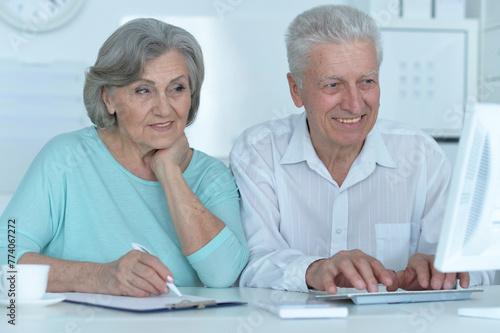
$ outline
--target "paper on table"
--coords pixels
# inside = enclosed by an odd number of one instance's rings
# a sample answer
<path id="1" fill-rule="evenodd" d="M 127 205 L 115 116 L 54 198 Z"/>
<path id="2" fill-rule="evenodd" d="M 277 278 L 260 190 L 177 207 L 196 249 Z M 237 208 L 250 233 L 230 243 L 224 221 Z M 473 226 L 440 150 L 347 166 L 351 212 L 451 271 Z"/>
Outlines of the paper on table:
<path id="1" fill-rule="evenodd" d="M 64 293 L 66 302 L 85 304 L 114 309 L 138 312 L 146 312 L 172 310 L 187 308 L 201 308 L 209 306 L 215 306 L 218 304 L 215 300 L 196 296 L 184 295 L 182 298 L 175 295 L 171 295 L 153 296 L 142 298 L 126 296 L 117 296 L 100 294 L 80 293 Z M 230 304 L 239 304 L 234 302 L 221 302 L 228 305 Z"/>

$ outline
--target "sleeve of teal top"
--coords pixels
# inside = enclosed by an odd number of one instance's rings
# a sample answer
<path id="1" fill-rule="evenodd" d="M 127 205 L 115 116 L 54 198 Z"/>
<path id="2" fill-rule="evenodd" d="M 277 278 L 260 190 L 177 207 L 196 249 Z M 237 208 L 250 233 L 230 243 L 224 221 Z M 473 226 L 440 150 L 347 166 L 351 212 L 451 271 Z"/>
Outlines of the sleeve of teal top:
<path id="1" fill-rule="evenodd" d="M 229 170 L 227 171 L 211 183 L 211 185 L 202 193 L 197 195 L 204 204 L 205 207 L 226 224 L 226 227 L 213 239 L 201 249 L 187 257 L 188 260 L 197 273 L 201 281 L 208 287 L 229 287 L 236 281 L 248 260 L 248 249 L 242 227 L 241 222 L 239 202 L 239 194 L 233 177 Z"/>
<path id="2" fill-rule="evenodd" d="M 63 157 L 65 152 L 56 150 L 57 140 L 48 143 L 35 158 L 28 169 L 15 193 L 0 218 L 0 264 L 7 264 L 8 258 L 8 246 L 7 231 L 9 219 L 15 221 L 15 245 L 10 247 L 15 249 L 15 263 L 25 252 L 40 252 L 45 245 L 49 243 L 53 235 L 53 230 L 56 230 L 58 222 L 61 216 L 61 208 L 64 204 L 64 196 L 61 184 L 64 182 L 66 162 Z"/>

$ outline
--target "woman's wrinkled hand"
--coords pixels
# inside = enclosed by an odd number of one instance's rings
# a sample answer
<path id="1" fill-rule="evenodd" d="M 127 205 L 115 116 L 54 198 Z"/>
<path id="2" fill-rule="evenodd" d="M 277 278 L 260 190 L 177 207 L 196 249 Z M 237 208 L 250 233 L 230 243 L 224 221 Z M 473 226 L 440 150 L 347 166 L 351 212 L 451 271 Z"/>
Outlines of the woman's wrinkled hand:
<path id="1" fill-rule="evenodd" d="M 155 256 L 135 250 L 132 250 L 117 260 L 109 263 L 104 264 L 101 266 L 97 276 L 97 289 L 99 293 L 140 297 L 146 297 L 152 294 L 159 295 L 169 292 L 166 282 L 169 276 L 173 278 L 169 269 Z"/>
<path id="2" fill-rule="evenodd" d="M 187 159 L 190 151 L 189 147 L 189 143 L 184 133 L 169 148 L 161 149 L 157 150 L 153 156 L 150 163 L 153 171 L 157 176 L 162 173 L 165 168 L 172 165 L 180 167 L 181 169 L 185 169 Z"/>

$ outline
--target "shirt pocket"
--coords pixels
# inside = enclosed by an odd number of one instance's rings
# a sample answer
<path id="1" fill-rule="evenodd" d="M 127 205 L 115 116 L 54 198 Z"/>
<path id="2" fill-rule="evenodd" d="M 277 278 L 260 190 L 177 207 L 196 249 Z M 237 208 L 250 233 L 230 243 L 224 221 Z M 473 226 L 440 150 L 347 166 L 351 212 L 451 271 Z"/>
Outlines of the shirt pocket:
<path id="1" fill-rule="evenodd" d="M 406 268 L 410 255 L 414 253 L 417 246 L 419 225 L 415 223 L 390 223 L 388 224 L 379 224 L 375 225 L 376 237 L 376 249 L 377 253 L 376 258 L 381 261 L 384 266 L 388 269 L 401 270 Z"/>

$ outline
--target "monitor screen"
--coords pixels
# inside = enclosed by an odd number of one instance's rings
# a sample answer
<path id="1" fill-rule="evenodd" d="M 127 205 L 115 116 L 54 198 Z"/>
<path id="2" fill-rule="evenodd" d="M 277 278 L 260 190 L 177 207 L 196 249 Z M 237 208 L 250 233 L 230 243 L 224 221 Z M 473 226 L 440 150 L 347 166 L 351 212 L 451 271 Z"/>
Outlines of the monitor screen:
<path id="1" fill-rule="evenodd" d="M 500 104 L 477 104 L 472 112 L 467 112 L 464 119 L 464 125 L 462 134 L 460 138 L 457 159 L 450 185 L 447 206 L 439 241 L 434 264 L 437 269 L 443 272 L 453 272 L 495 270 L 500 269 Z M 500 319 L 500 306 L 493 307 L 480 307 L 462 308 L 458 309 L 458 315 L 477 318 Z"/>
<path id="2" fill-rule="evenodd" d="M 500 270 L 500 104 L 477 104 L 471 112 L 466 113 L 463 130 L 459 143 L 457 160 L 451 181 L 448 202 L 435 260 L 435 267 L 442 272 L 475 271 L 482 270 Z"/>

